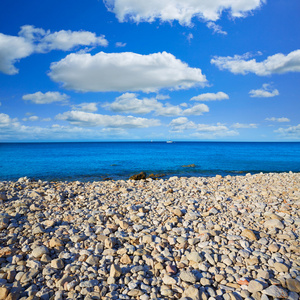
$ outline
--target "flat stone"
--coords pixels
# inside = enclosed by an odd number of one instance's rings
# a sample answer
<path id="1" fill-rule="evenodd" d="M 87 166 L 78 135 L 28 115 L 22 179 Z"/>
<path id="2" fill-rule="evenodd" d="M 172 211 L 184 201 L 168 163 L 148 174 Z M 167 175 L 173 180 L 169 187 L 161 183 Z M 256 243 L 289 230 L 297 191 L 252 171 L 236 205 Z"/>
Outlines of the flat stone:
<path id="1" fill-rule="evenodd" d="M 291 279 L 286 279 L 287 288 L 291 291 L 293 292 L 300 293 L 300 281 L 296 280 L 298 279 L 293 279 L 289 278 Z"/>
<path id="2" fill-rule="evenodd" d="M 249 283 L 248 287 L 248 291 L 251 293 L 259 292 L 263 290 L 264 288 L 263 284 L 256 280 L 251 280 Z"/>
<path id="3" fill-rule="evenodd" d="M 33 257 L 38 258 L 42 257 L 44 254 L 48 254 L 49 252 L 48 248 L 46 246 L 42 245 L 43 246 L 39 246 L 33 249 L 32 254 Z"/>
<path id="4" fill-rule="evenodd" d="M 6 299 L 6 297 L 7 297 L 9 293 L 9 289 L 6 287 L 0 287 L 0 299 L 3 300 L 1 299 Z"/>
<path id="5" fill-rule="evenodd" d="M 241 236 L 248 238 L 250 240 L 256 241 L 257 239 L 257 238 L 252 230 L 246 229 L 242 231 Z"/>
<path id="6" fill-rule="evenodd" d="M 279 247 L 278 245 L 273 243 L 274 244 L 270 244 L 268 248 L 270 252 L 274 252 L 272 253 L 278 252 L 280 248 Z"/>
<path id="7" fill-rule="evenodd" d="M 194 274 L 192 272 L 188 271 L 182 271 L 180 274 L 181 281 L 182 280 L 186 282 L 194 283 L 196 282 L 196 278 Z"/>
<path id="8" fill-rule="evenodd" d="M 269 229 L 276 228 L 280 229 L 284 229 L 284 225 L 283 224 L 280 220 L 276 219 L 272 219 L 270 220 L 269 220 L 264 223 L 264 227 L 265 227 Z"/>
<path id="9" fill-rule="evenodd" d="M 275 285 L 271 285 L 266 289 L 262 291 L 262 293 L 275 298 L 284 298 L 284 299 L 288 298 L 288 293 L 282 288 Z"/>
<path id="10" fill-rule="evenodd" d="M 59 259 L 55 259 L 51 261 L 51 267 L 55 269 L 62 269 L 64 268 L 64 264 L 63 260 L 58 258 Z"/>
<path id="11" fill-rule="evenodd" d="M 198 252 L 190 252 L 192 253 L 188 253 L 186 256 L 188 260 L 193 261 L 197 263 L 201 262 L 202 260 L 202 259 Z"/>
<path id="12" fill-rule="evenodd" d="M 163 283 L 167 285 L 172 285 L 177 283 L 175 279 L 170 276 L 166 275 L 165 275 L 162 280 L 163 280 Z"/>
<path id="13" fill-rule="evenodd" d="M 200 300 L 200 296 L 199 291 L 196 287 L 191 286 L 186 289 L 185 288 L 183 295 L 182 293 L 182 297 L 185 297 L 192 300 Z"/>
<path id="14" fill-rule="evenodd" d="M 289 269 L 288 266 L 285 265 L 285 264 L 277 262 L 275 262 L 274 265 L 275 270 L 278 272 L 288 272 Z"/>

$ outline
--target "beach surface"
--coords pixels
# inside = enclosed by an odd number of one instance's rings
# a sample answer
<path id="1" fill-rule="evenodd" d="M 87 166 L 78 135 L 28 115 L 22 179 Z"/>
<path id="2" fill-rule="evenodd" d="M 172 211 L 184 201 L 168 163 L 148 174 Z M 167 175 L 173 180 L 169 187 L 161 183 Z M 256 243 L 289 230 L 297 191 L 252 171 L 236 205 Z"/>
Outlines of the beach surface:
<path id="1" fill-rule="evenodd" d="M 286 173 L 248 174 L 244 176 L 226 176 L 158 179 L 87 182 L 63 182 L 33 181 L 24 177 L 15 182 L 9 181 L 0 182 L 0 299 L 159 299 L 223 299 L 227 300 L 254 299 L 299 299 L 300 285 L 300 173 Z"/>

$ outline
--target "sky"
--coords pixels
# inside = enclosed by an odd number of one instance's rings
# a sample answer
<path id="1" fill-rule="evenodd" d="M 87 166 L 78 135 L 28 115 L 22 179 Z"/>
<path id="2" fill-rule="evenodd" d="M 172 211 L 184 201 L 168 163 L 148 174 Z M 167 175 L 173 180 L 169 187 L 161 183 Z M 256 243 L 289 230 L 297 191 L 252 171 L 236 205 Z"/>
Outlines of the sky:
<path id="1" fill-rule="evenodd" d="M 131 0 L 50 0 L 1 0 L 0 5 L 0 142 L 102 141 L 300 141 L 300 4 L 299 0 Z"/>

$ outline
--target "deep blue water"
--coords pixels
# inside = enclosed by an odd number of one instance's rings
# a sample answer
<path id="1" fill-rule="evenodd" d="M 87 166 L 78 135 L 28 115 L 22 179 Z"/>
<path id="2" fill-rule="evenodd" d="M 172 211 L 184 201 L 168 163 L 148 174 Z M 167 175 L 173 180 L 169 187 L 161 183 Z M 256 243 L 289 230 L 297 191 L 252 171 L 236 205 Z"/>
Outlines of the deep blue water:
<path id="1" fill-rule="evenodd" d="M 217 174 L 224 175 L 238 175 L 247 173 L 270 172 L 300 172 L 300 143 L 211 142 L 177 142 L 170 144 L 163 142 L 100 142 L 97 143 L 0 143 L 0 180 L 15 180 L 24 176 L 31 178 L 46 180 L 74 180 L 87 181 L 100 180 L 106 177 L 114 179 L 127 179 L 130 175 L 144 171 L 148 174 L 153 173 L 163 173 L 167 176 L 213 176 Z M 196 168 L 185 168 L 181 166 L 195 163 Z"/>

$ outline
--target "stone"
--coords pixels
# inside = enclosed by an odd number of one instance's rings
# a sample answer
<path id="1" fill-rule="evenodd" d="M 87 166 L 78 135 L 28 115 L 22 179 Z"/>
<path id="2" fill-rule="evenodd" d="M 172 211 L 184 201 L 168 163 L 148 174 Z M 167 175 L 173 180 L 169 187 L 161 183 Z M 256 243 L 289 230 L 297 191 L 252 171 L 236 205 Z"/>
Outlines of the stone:
<path id="1" fill-rule="evenodd" d="M 3 300 L 1 299 L 6 299 L 6 297 L 7 297 L 9 293 L 9 289 L 6 287 L 0 287 L 0 299 Z"/>
<path id="2" fill-rule="evenodd" d="M 288 290 L 292 291 L 293 292 L 300 293 L 300 281 L 296 279 L 288 278 L 290 279 L 286 279 L 286 283 Z"/>
<path id="3" fill-rule="evenodd" d="M 146 177 L 147 177 L 145 172 L 141 172 L 138 174 L 133 175 L 128 179 L 133 180 L 139 180 L 146 179 Z"/>
<path id="4" fill-rule="evenodd" d="M 181 271 L 180 274 L 180 279 L 186 282 L 193 283 L 197 282 L 196 281 L 196 276 L 190 271 Z"/>
<path id="5" fill-rule="evenodd" d="M 262 293 L 275 298 L 284 298 L 284 299 L 288 298 L 288 293 L 282 288 L 275 285 L 271 285 L 266 289 L 262 291 Z"/>
<path id="6" fill-rule="evenodd" d="M 55 237 L 54 237 L 50 239 L 49 243 L 49 247 L 52 248 L 60 247 L 64 246 L 64 243 L 59 239 Z"/>
<path id="7" fill-rule="evenodd" d="M 121 263 L 127 265 L 131 264 L 131 262 L 132 262 L 130 257 L 126 254 L 123 254 L 120 260 Z"/>
<path id="8" fill-rule="evenodd" d="M 133 289 L 131 290 L 126 294 L 131 297 L 135 297 L 143 295 L 143 292 L 141 290 L 137 289 Z"/>
<path id="9" fill-rule="evenodd" d="M 190 286 L 186 289 L 185 289 L 183 294 L 182 295 L 183 299 L 185 297 L 191 300 L 198 300 L 202 299 L 200 297 L 199 291 L 196 287 L 192 286 Z"/>
<path id="10" fill-rule="evenodd" d="M 163 280 L 163 283 L 167 285 L 173 285 L 177 283 L 175 279 L 170 276 L 166 275 L 165 275 L 162 280 Z"/>
<path id="11" fill-rule="evenodd" d="M 119 265 L 113 264 L 112 263 L 110 270 L 110 277 L 117 278 L 121 276 L 122 274 L 122 270 Z"/>
<path id="12" fill-rule="evenodd" d="M 49 252 L 48 248 L 47 247 L 43 245 L 44 246 L 39 246 L 33 249 L 32 254 L 33 257 L 38 258 L 42 257 L 44 254 L 48 254 Z"/>
<path id="13" fill-rule="evenodd" d="M 275 270 L 278 272 L 288 272 L 289 269 L 288 266 L 285 265 L 285 264 L 277 262 L 275 262 L 274 265 Z"/>
<path id="14" fill-rule="evenodd" d="M 252 230 L 246 229 L 242 231 L 241 236 L 248 238 L 250 240 L 256 241 L 257 239 L 257 238 Z"/>
<path id="15" fill-rule="evenodd" d="M 270 252 L 274 252 L 272 253 L 278 252 L 280 248 L 279 247 L 277 244 L 273 243 L 271 244 L 270 244 L 268 248 Z"/>
<path id="16" fill-rule="evenodd" d="M 89 255 L 91 256 L 88 256 L 85 262 L 92 266 L 97 266 L 99 263 L 99 257 L 98 257 L 94 255 Z"/>
<path id="17" fill-rule="evenodd" d="M 58 258 L 59 259 L 55 259 L 51 261 L 51 267 L 55 269 L 62 269 L 64 268 L 64 264 L 63 260 Z"/>
<path id="18" fill-rule="evenodd" d="M 270 220 L 269 220 L 264 223 L 264 227 L 266 227 L 268 229 L 276 228 L 280 229 L 284 229 L 284 225 L 283 224 L 280 220 L 276 219 L 272 219 Z"/>
<path id="19" fill-rule="evenodd" d="M 202 260 L 202 259 L 198 252 L 192 252 L 186 255 L 188 260 L 193 261 L 197 263 L 201 262 Z"/>
<path id="20" fill-rule="evenodd" d="M 248 291 L 251 293 L 259 292 L 263 290 L 264 288 L 263 284 L 260 282 L 256 280 L 251 280 L 249 283 L 248 287 Z"/>

